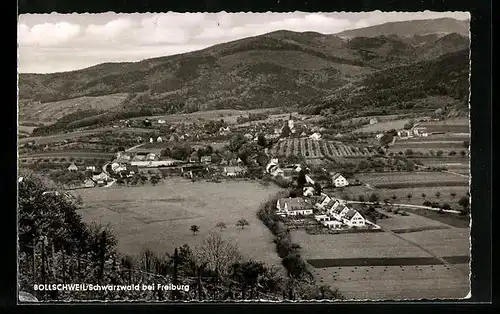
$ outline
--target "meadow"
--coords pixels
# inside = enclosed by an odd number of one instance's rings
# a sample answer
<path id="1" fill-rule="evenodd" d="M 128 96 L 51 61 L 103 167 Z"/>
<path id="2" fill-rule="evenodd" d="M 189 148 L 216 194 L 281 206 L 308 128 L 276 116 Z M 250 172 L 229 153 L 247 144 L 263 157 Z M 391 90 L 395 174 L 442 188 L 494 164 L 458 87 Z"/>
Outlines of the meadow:
<path id="1" fill-rule="evenodd" d="M 465 298 L 470 289 L 470 284 L 467 276 L 457 276 L 456 271 L 450 267 L 442 264 L 440 265 L 389 266 L 334 267 L 314 269 L 313 273 L 318 282 L 331 285 L 337 287 L 348 299 L 359 300 L 434 299 L 451 298 Z M 464 269 L 468 269 L 468 263 L 454 266 Z"/>
<path id="2" fill-rule="evenodd" d="M 382 132 L 388 131 L 393 129 L 397 130 L 402 129 L 404 128 L 405 124 L 407 124 L 409 120 L 407 119 L 402 119 L 398 120 L 394 120 L 385 122 L 380 122 L 375 124 L 371 124 L 365 125 L 355 130 L 355 132 L 360 133 Z"/>
<path id="3" fill-rule="evenodd" d="M 420 123 L 419 126 L 426 127 L 429 133 L 435 132 L 454 133 L 470 133 L 469 120 L 461 118 L 463 119 L 453 119 L 441 121 L 432 121 Z"/>
<path id="4" fill-rule="evenodd" d="M 409 241 L 417 243 L 434 254 L 440 256 L 466 256 L 470 255 L 470 243 L 469 239 L 470 233 L 468 228 L 447 228 L 449 229 L 429 230 L 400 234 L 400 236 Z"/>
<path id="5" fill-rule="evenodd" d="M 464 177 L 442 172 L 399 172 L 395 173 L 366 173 L 355 175 L 361 182 L 366 183 L 373 187 L 389 185 L 387 184 L 394 185 L 401 184 L 401 187 L 410 188 L 412 184 L 416 186 L 428 184 L 430 185 L 438 183 L 443 183 L 439 185 L 444 187 L 448 183 L 452 185 L 453 181 L 458 183 L 468 185 L 468 179 Z"/>
<path id="6" fill-rule="evenodd" d="M 117 187 L 79 190 L 74 192 L 81 196 L 86 206 L 79 211 L 84 221 L 110 224 L 118 238 L 118 251 L 128 254 L 138 254 L 146 249 L 150 249 L 160 254 L 172 253 L 175 248 L 186 244 L 193 246 L 200 244 L 203 238 L 211 231 L 220 231 L 214 226 L 219 222 L 224 222 L 228 228 L 221 230 L 223 237 L 238 245 L 244 256 L 278 266 L 280 260 L 275 251 L 272 234 L 255 215 L 260 204 L 279 191 L 277 186 L 264 186 L 251 182 L 225 182 L 219 183 L 193 182 L 178 178 L 166 180 L 155 186 L 148 185 L 137 187 Z M 236 226 L 236 222 L 242 218 L 246 219 L 251 224 L 243 229 Z M 201 228 L 195 236 L 190 230 L 191 225 L 197 225 Z"/>
<path id="7" fill-rule="evenodd" d="M 302 247 L 301 252 L 302 256 L 306 259 L 351 258 L 370 258 L 393 257 L 431 257 L 431 255 L 417 247 L 387 232 L 371 233 L 360 233 L 338 234 L 333 235 L 329 234 L 313 235 L 307 233 L 303 230 L 294 230 L 292 233 L 292 240 L 297 243 Z"/>

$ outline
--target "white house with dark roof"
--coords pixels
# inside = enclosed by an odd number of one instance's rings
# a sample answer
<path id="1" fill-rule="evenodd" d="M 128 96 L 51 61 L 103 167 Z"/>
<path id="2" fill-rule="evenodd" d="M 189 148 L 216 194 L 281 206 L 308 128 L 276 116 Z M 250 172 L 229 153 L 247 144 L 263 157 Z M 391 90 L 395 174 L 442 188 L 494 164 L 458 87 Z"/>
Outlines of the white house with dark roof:
<path id="1" fill-rule="evenodd" d="M 328 195 L 324 193 L 322 193 L 321 196 L 318 201 L 315 205 L 316 207 L 321 209 L 325 209 L 325 206 L 331 201 L 331 197 Z"/>
<path id="2" fill-rule="evenodd" d="M 342 217 L 342 222 L 349 226 L 354 227 L 361 227 L 365 226 L 366 222 L 364 218 L 358 211 L 351 209 L 349 209 Z"/>
<path id="3" fill-rule="evenodd" d="M 333 173 L 332 176 L 332 184 L 336 187 L 344 187 L 349 185 L 349 183 L 346 178 L 339 173 Z"/>
<path id="4" fill-rule="evenodd" d="M 74 164 L 76 163 L 72 163 L 67 169 L 69 171 L 78 171 L 78 167 Z"/>
<path id="5" fill-rule="evenodd" d="M 277 201 L 277 206 L 278 214 L 284 216 L 309 215 L 313 215 L 313 206 L 311 202 L 302 198 L 282 198 Z"/>
<path id="6" fill-rule="evenodd" d="M 342 222 L 343 216 L 351 209 L 346 206 L 346 205 L 339 202 L 334 202 L 334 203 L 331 207 L 327 209 L 327 214 L 331 215 L 332 216 L 336 219 Z"/>

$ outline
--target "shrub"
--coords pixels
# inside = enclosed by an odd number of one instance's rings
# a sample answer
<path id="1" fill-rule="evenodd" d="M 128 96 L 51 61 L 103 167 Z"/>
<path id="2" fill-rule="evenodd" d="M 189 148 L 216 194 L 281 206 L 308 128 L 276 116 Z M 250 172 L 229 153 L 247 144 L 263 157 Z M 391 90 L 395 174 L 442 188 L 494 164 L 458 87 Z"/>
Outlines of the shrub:
<path id="1" fill-rule="evenodd" d="M 423 206 L 426 206 L 431 207 L 432 206 L 432 202 L 428 201 L 424 201 L 423 204 Z"/>
<path id="2" fill-rule="evenodd" d="M 447 203 L 445 203 L 440 207 L 445 210 L 450 210 L 451 208 L 451 206 Z"/>

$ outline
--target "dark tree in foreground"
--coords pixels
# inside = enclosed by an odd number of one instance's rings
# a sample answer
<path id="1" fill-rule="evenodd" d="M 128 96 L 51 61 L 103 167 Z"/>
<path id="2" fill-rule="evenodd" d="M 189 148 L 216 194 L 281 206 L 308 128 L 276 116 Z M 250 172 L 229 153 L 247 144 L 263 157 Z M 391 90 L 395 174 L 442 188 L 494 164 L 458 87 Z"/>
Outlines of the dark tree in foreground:
<path id="1" fill-rule="evenodd" d="M 305 175 L 305 173 L 303 169 L 302 168 L 299 172 L 299 174 L 297 180 L 297 185 L 299 190 L 302 191 L 304 187 L 307 182 Z"/>
<path id="2" fill-rule="evenodd" d="M 235 224 L 242 229 L 244 229 L 246 225 L 247 227 L 249 224 L 249 222 L 245 219 L 241 218 L 243 219 L 237 220 L 239 221 Z"/>
<path id="3" fill-rule="evenodd" d="M 461 214 L 468 214 L 470 213 L 469 198 L 468 196 L 462 196 L 458 202 L 458 203 L 462 208 Z"/>
<path id="4" fill-rule="evenodd" d="M 421 195 L 423 199 L 425 199 L 427 195 L 424 193 L 421 194 Z"/>
<path id="5" fill-rule="evenodd" d="M 192 225 L 190 228 L 190 229 L 193 233 L 193 235 L 196 235 L 197 232 L 199 232 L 199 226 L 195 225 Z"/>
<path id="6" fill-rule="evenodd" d="M 321 195 L 322 191 L 322 189 L 321 185 L 317 182 L 315 182 L 314 187 L 315 195 L 319 195 L 317 196 Z"/>
<path id="7" fill-rule="evenodd" d="M 259 146 L 264 147 L 267 145 L 267 142 L 265 137 L 263 133 L 260 133 L 258 136 L 257 143 Z"/>
<path id="8" fill-rule="evenodd" d="M 441 194 L 438 190 L 435 194 L 436 198 L 439 199 L 441 195 Z"/>
<path id="9" fill-rule="evenodd" d="M 408 202 L 410 202 L 411 201 L 412 195 L 413 194 L 409 193 L 407 194 Z"/>
<path id="10" fill-rule="evenodd" d="M 151 185 L 155 185 L 158 184 L 160 180 L 159 176 L 155 175 L 153 175 L 152 177 L 151 175 L 150 182 L 153 184 Z"/>

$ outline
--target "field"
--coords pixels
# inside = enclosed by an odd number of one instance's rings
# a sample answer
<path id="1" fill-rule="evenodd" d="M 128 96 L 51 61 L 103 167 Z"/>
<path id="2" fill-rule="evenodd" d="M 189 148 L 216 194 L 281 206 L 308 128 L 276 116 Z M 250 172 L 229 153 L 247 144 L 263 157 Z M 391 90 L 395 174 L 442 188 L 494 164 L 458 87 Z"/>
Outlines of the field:
<path id="1" fill-rule="evenodd" d="M 196 112 L 192 113 L 182 114 L 160 115 L 156 116 L 149 116 L 148 118 L 153 121 L 160 119 L 166 120 L 166 123 L 191 123 L 200 119 L 207 120 L 218 120 L 222 119 L 228 124 L 236 124 L 237 117 L 245 116 L 245 117 L 249 115 L 249 113 L 261 113 L 271 111 L 276 109 L 270 108 L 264 109 L 238 110 L 229 109 L 213 110 Z M 139 118 L 135 118 L 130 120 L 141 120 L 147 117 L 141 117 Z"/>
<path id="2" fill-rule="evenodd" d="M 222 231 L 223 236 L 239 246 L 242 252 L 246 257 L 276 265 L 280 263 L 270 231 L 255 217 L 258 206 L 269 197 L 280 190 L 273 186 L 262 186 L 256 183 L 244 182 L 220 183 L 192 182 L 177 178 L 168 180 L 156 186 L 126 187 L 114 187 L 106 189 L 88 189 L 76 191 L 87 206 L 79 212 L 87 223 L 93 221 L 111 224 L 118 238 L 118 248 L 121 253 L 138 254 L 148 248 L 161 254 L 172 253 L 174 249 L 186 243 L 192 246 L 199 244 L 208 232 L 220 230 L 214 227 L 219 222 L 224 222 L 228 228 Z M 251 224 L 242 230 L 236 227 L 236 222 L 243 217 Z M 190 231 L 190 225 L 197 225 L 201 228 L 199 234 L 195 235 Z"/>
<path id="3" fill-rule="evenodd" d="M 311 235 L 302 230 L 292 231 L 292 240 L 302 246 L 301 252 L 305 259 L 350 258 L 370 258 L 393 257 L 431 257 L 431 255 L 417 247 L 389 233 L 384 232 L 378 233 L 356 233 L 331 235 L 327 234 L 315 235 Z"/>
<path id="4" fill-rule="evenodd" d="M 399 172 L 395 173 L 366 173 L 357 175 L 357 177 L 361 182 L 366 183 L 375 188 L 389 188 L 393 189 L 398 188 L 398 184 L 402 188 L 420 187 L 425 188 L 435 186 L 457 186 L 455 185 L 464 186 L 469 186 L 468 178 L 447 173 L 441 172 Z"/>
<path id="5" fill-rule="evenodd" d="M 400 234 L 400 236 L 409 241 L 417 243 L 433 253 L 434 254 L 440 256 L 467 256 L 470 254 L 469 228 L 447 228 L 449 229 L 430 230 Z"/>
<path id="6" fill-rule="evenodd" d="M 462 158 L 457 158 L 419 158 L 415 158 L 420 162 L 427 167 L 444 167 L 449 171 L 461 174 L 468 175 L 470 174 L 470 163 L 469 158 Z"/>
<path id="7" fill-rule="evenodd" d="M 392 231 L 402 230 L 406 229 L 427 228 L 447 228 L 445 229 L 452 228 L 447 225 L 440 222 L 411 213 L 407 216 L 402 216 L 391 213 L 386 212 L 382 210 L 378 210 L 388 216 L 389 218 L 377 220 L 377 224 L 385 230 Z"/>
<path id="8" fill-rule="evenodd" d="M 368 148 L 353 146 L 331 141 L 320 140 L 318 141 L 307 138 L 296 138 L 292 139 L 280 140 L 273 149 L 273 153 L 279 156 L 301 155 L 307 158 L 342 157 L 365 157 L 373 155 L 376 152 Z"/>
<path id="9" fill-rule="evenodd" d="M 385 122 L 389 122 L 395 120 L 397 120 L 398 117 L 402 117 L 402 115 L 380 115 L 378 116 L 369 116 L 357 117 L 345 120 L 340 123 L 344 126 L 346 126 L 350 124 L 355 124 L 362 123 L 369 124 L 370 119 L 373 118 L 377 118 L 379 124 L 380 123 Z"/>
<path id="10" fill-rule="evenodd" d="M 469 120 L 467 119 L 451 119 L 453 120 L 436 121 L 432 121 L 420 123 L 419 126 L 426 127 L 428 132 L 430 133 L 434 132 L 455 133 L 461 134 L 470 133 Z"/>
<path id="11" fill-rule="evenodd" d="M 378 266 L 346 267 L 334 267 L 314 269 L 313 273 L 320 284 L 327 284 L 336 287 L 349 299 L 362 300 L 366 299 L 370 300 L 421 299 L 465 298 L 470 290 L 470 284 L 467 276 L 457 276 L 453 269 L 444 265 L 416 265 L 414 266 Z M 464 269 L 468 269 L 468 263 L 455 266 Z"/>
<path id="12" fill-rule="evenodd" d="M 292 240 L 300 245 L 303 257 L 307 260 L 318 283 L 330 285 L 337 288 L 349 299 L 387 299 L 462 298 L 466 296 L 470 289 L 468 277 L 469 272 L 468 261 L 469 252 L 468 229 L 458 229 L 418 215 L 400 216 L 388 214 L 391 218 L 376 221 L 385 231 L 419 227 L 439 230 L 428 230 L 395 234 L 391 232 L 326 235 L 310 235 L 302 231 L 292 231 Z M 443 264 L 440 258 L 446 260 L 448 264 Z"/>
<path id="13" fill-rule="evenodd" d="M 127 96 L 126 92 L 119 94 L 91 97 L 81 97 L 59 101 L 37 104 L 25 104 L 19 107 L 20 115 L 24 118 L 40 121 L 49 121 L 53 122 L 61 118 L 66 115 L 76 112 L 79 110 L 87 110 L 91 109 L 100 110 L 111 110 L 120 106 Z"/>
<path id="14" fill-rule="evenodd" d="M 375 124 L 363 126 L 355 130 L 355 132 L 360 133 L 361 133 L 384 132 L 393 129 L 397 130 L 402 129 L 403 129 L 405 125 L 409 120 L 407 119 L 399 119 L 401 120 L 396 120 L 384 122 L 380 122 Z"/>
<path id="15" fill-rule="evenodd" d="M 148 133 L 152 131 L 151 129 L 139 128 L 123 128 L 103 127 L 105 128 L 100 128 L 88 130 L 84 130 L 72 132 L 43 136 L 37 136 L 26 138 L 19 139 L 18 144 L 24 144 L 30 142 L 35 142 L 40 145 L 45 144 L 67 140 L 75 140 L 81 137 L 85 137 L 91 135 L 96 134 L 107 131 L 120 132 L 137 133 L 139 134 Z"/>
<path id="16" fill-rule="evenodd" d="M 378 194 L 381 200 L 388 198 L 392 202 L 406 204 L 422 205 L 424 201 L 441 202 L 450 204 L 452 208 L 459 209 L 458 200 L 468 192 L 468 186 L 450 186 L 428 187 L 410 188 L 388 189 L 381 189 L 371 190 L 363 186 L 357 187 L 354 187 L 345 188 L 343 193 L 349 195 L 352 199 L 357 200 L 361 194 L 367 201 L 372 193 Z M 435 197 L 437 192 L 439 192 L 439 197 Z M 421 195 L 425 193 L 425 198 Z M 396 196 L 396 200 L 391 199 Z M 451 196 L 452 192 L 456 195 Z M 410 199 L 407 195 L 411 195 Z"/>

